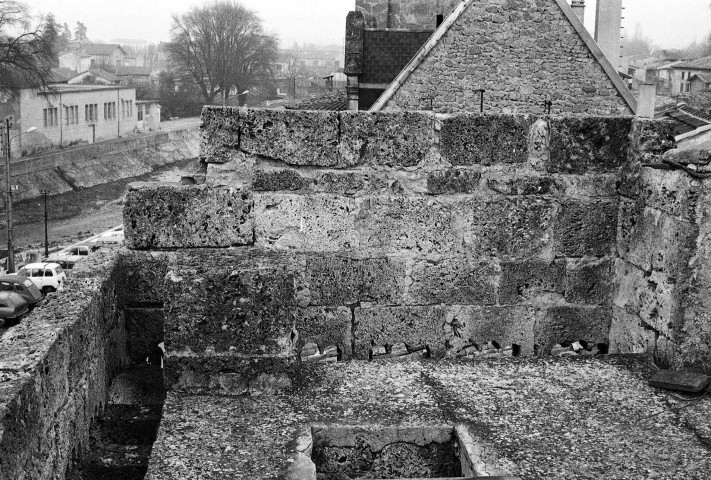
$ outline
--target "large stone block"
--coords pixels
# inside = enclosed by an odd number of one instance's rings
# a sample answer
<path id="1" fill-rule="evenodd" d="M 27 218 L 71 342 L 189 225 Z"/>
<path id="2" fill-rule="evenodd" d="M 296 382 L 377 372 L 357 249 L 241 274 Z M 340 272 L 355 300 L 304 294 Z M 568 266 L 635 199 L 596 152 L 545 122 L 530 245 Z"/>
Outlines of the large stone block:
<path id="1" fill-rule="evenodd" d="M 494 262 L 482 259 L 476 259 L 462 256 L 461 257 L 421 260 L 415 262 L 411 269 L 409 292 L 407 304 L 415 305 L 450 304 L 465 305 L 492 305 L 496 303 L 495 288 L 499 273 L 499 268 Z"/>
<path id="2" fill-rule="evenodd" d="M 610 348 L 609 352 L 613 354 L 653 354 L 656 343 L 656 334 L 654 329 L 645 324 L 637 315 L 629 313 L 624 309 L 614 305 L 610 333 Z"/>
<path id="3" fill-rule="evenodd" d="M 475 252 L 479 254 L 519 258 L 537 256 L 548 258 L 552 257 L 552 241 L 551 228 L 554 221 L 555 207 L 552 201 L 538 198 L 511 198 L 491 200 L 473 198 L 466 201 L 463 213 L 458 212 L 458 217 L 454 224 L 462 227 L 466 251 Z"/>
<path id="4" fill-rule="evenodd" d="M 147 309 L 143 308 L 139 309 L 131 308 L 125 311 L 127 353 L 130 361 L 136 364 L 143 364 L 150 355 L 155 352 L 158 344 L 164 341 L 164 325 L 165 319 L 164 312 L 162 308 Z"/>
<path id="5" fill-rule="evenodd" d="M 612 309 L 608 307 L 588 307 L 567 305 L 549 307 L 541 316 L 535 325 L 535 343 L 539 349 L 538 353 L 547 354 L 556 343 L 584 340 L 590 343 L 609 343 L 609 335 L 612 318 Z"/>
<path id="6" fill-rule="evenodd" d="M 255 195 L 255 213 L 256 223 L 255 232 L 257 245 L 263 248 L 291 249 L 307 251 L 349 251 L 359 247 L 359 239 L 355 227 L 357 208 L 355 199 L 331 195 L 321 194 L 299 195 L 293 194 L 265 193 Z"/>
<path id="7" fill-rule="evenodd" d="M 353 323 L 352 312 L 350 308 L 344 307 L 315 307 L 301 308 L 296 311 L 295 327 L 298 332 L 298 342 L 297 349 L 300 350 L 305 344 L 313 342 L 317 344 L 322 352 L 330 346 L 337 346 L 343 354 L 343 359 L 349 359 L 352 354 L 352 329 Z"/>
<path id="8" fill-rule="evenodd" d="M 638 202 L 633 202 L 622 200 L 620 208 L 620 226 L 618 238 L 618 250 L 620 257 L 636 265 L 646 271 L 659 271 L 681 282 L 688 274 L 689 262 L 695 251 L 699 228 L 697 224 L 679 220 L 657 210 L 645 208 Z"/>
<path id="9" fill-rule="evenodd" d="M 676 148 L 675 135 L 675 122 L 670 120 L 655 120 L 635 118 L 632 125 L 632 140 L 629 155 L 630 160 L 634 162 L 653 163 L 658 163 L 660 158 L 666 151 Z"/>
<path id="10" fill-rule="evenodd" d="M 234 152 L 239 149 L 240 129 L 240 114 L 238 108 L 231 107 L 204 106 L 202 113 L 201 135 L 200 150 L 200 157 L 203 162 L 212 163 L 227 163 Z"/>
<path id="11" fill-rule="evenodd" d="M 334 166 L 339 165 L 338 147 L 339 143 L 339 120 L 337 112 L 258 110 L 249 109 L 241 121 L 241 149 L 246 152 L 279 160 L 291 165 Z"/>
<path id="12" fill-rule="evenodd" d="M 489 188 L 498 193 L 505 195 L 541 195 L 557 193 L 558 188 L 555 181 L 552 177 L 548 176 L 512 175 L 502 175 L 497 172 L 494 174 L 487 175 L 487 183 Z"/>
<path id="13" fill-rule="evenodd" d="M 386 307 L 356 308 L 354 333 L 355 339 L 355 349 L 354 353 L 357 358 L 367 359 L 369 350 L 373 346 L 392 345 L 398 343 L 404 343 L 412 347 L 427 345 L 434 356 L 442 356 L 445 352 L 444 322 L 446 310 L 442 306 L 409 307 Z"/>
<path id="14" fill-rule="evenodd" d="M 266 170 L 259 169 L 254 172 L 254 178 L 253 189 L 256 191 L 280 191 L 284 190 L 291 191 L 296 191 L 304 189 L 309 184 L 309 180 L 301 175 L 295 170 L 290 169 Z"/>
<path id="15" fill-rule="evenodd" d="M 397 197 L 393 196 L 358 199 L 358 210 L 355 226 L 357 230 L 361 249 L 376 252 L 414 252 L 418 254 L 449 254 L 464 251 L 463 240 L 467 222 L 464 202 L 456 200 L 450 201 L 423 197 Z"/>
<path id="16" fill-rule="evenodd" d="M 169 267 L 166 284 L 167 296 L 165 307 L 165 342 L 168 352 L 233 352 L 245 354 L 284 354 L 292 351 L 294 336 L 294 313 L 297 303 L 298 274 L 297 259 L 279 254 L 240 250 L 219 250 L 178 251 L 175 260 Z"/>
<path id="17" fill-rule="evenodd" d="M 532 300 L 538 295 L 549 293 L 560 294 L 564 293 L 565 275 L 565 260 L 548 261 L 526 260 L 527 261 L 501 262 L 501 277 L 498 290 L 498 303 L 502 305 L 512 305 Z"/>
<path id="18" fill-rule="evenodd" d="M 315 192 L 333 194 L 339 194 L 351 196 L 379 193 L 385 192 L 389 186 L 389 181 L 385 175 L 379 175 L 373 172 L 347 172 L 327 171 L 318 173 L 310 186 L 311 190 Z"/>
<path id="19" fill-rule="evenodd" d="M 614 296 L 613 304 L 631 314 L 639 317 L 645 324 L 656 332 L 670 338 L 674 338 L 674 332 L 679 330 L 683 323 L 683 316 L 682 303 L 684 296 L 684 282 L 679 282 L 662 272 L 642 270 L 632 264 L 619 259 L 615 266 L 615 277 L 618 283 Z"/>
<path id="20" fill-rule="evenodd" d="M 427 187 L 428 193 L 435 195 L 444 194 L 469 194 L 475 192 L 479 187 L 479 182 L 481 177 L 481 173 L 476 171 L 460 169 L 452 169 L 444 171 L 437 171 L 430 173 L 427 179 Z"/>
<path id="21" fill-rule="evenodd" d="M 626 161 L 630 145 L 630 134 L 632 126 L 632 117 L 553 117 L 550 122 L 551 129 L 550 162 L 547 170 L 552 173 L 573 173 L 580 174 L 592 172 L 614 171 Z"/>
<path id="22" fill-rule="evenodd" d="M 210 163 L 206 165 L 205 182 L 209 187 L 225 187 L 241 189 L 248 189 L 252 188 L 254 172 L 254 168 L 257 160 L 254 156 L 248 155 L 242 152 L 236 151 L 231 153 L 226 162 L 218 164 L 216 163 Z"/>
<path id="23" fill-rule="evenodd" d="M 499 307 L 491 306 L 452 306 L 447 309 L 444 328 L 445 338 L 448 345 L 455 352 L 464 346 L 475 344 L 482 346 L 491 341 L 497 342 L 502 348 L 508 347 L 515 344 L 521 347 L 520 354 L 525 355 L 534 355 L 534 340 L 535 312 L 534 308 L 526 306 Z"/>
<path id="24" fill-rule="evenodd" d="M 254 231 L 253 200 L 250 192 L 241 190 L 225 188 L 209 188 L 205 186 L 185 186 L 161 184 L 131 184 L 125 197 L 123 216 L 125 233 L 125 246 L 134 249 L 154 249 L 220 247 L 247 245 L 254 243 Z"/>
<path id="25" fill-rule="evenodd" d="M 338 306 L 351 305 L 361 302 L 369 302 L 378 304 L 395 305 L 402 303 L 406 271 L 406 266 L 403 260 L 387 258 L 379 258 L 359 259 L 335 256 L 309 256 L 306 261 L 306 284 L 309 292 L 308 297 L 311 305 L 330 306 Z"/>
<path id="26" fill-rule="evenodd" d="M 165 277 L 170 254 L 152 252 L 122 251 L 120 263 L 121 272 L 123 277 L 121 296 L 122 303 L 128 306 L 162 306 L 165 296 Z"/>
<path id="27" fill-rule="evenodd" d="M 528 142 L 529 130 L 533 123 L 533 119 L 527 116 L 463 114 L 448 118 L 443 121 L 441 136 L 441 150 L 443 158 L 454 165 L 472 165 L 477 164 L 486 165 L 520 163 L 528 162 Z"/>
<path id="28" fill-rule="evenodd" d="M 565 298 L 567 302 L 581 304 L 609 304 L 612 300 L 612 295 L 614 287 L 614 262 L 609 259 L 596 260 L 570 259 L 567 265 L 565 281 Z"/>
<path id="29" fill-rule="evenodd" d="M 341 142 L 339 148 L 342 164 L 348 166 L 364 164 L 412 167 L 419 164 L 425 157 L 433 143 L 433 115 L 421 112 L 370 113 L 366 112 L 341 112 Z"/>
<path id="30" fill-rule="evenodd" d="M 618 212 L 618 202 L 601 200 L 587 202 L 582 202 L 574 200 L 567 200 L 562 202 L 554 227 L 555 232 L 556 254 L 569 257 L 596 256 L 603 256 L 613 253 L 616 243 Z"/>

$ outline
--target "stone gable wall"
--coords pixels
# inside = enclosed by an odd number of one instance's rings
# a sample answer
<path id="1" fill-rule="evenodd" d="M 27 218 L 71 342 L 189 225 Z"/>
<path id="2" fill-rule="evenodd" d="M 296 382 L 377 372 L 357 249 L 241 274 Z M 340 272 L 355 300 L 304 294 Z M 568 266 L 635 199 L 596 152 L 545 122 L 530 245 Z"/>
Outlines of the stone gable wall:
<path id="1" fill-rule="evenodd" d="M 603 115 L 629 114 L 633 113 L 597 60 L 585 44 L 555 0 L 486 0 L 472 3 L 383 109 L 387 111 L 429 109 L 431 97 L 434 111 L 445 113 L 479 110 L 479 89 L 485 89 L 485 112 L 541 114 L 544 110 L 544 103 L 548 98 L 553 102 L 552 113 Z"/>
<path id="2" fill-rule="evenodd" d="M 581 340 L 608 344 L 616 282 L 620 169 L 652 147 L 639 140 L 650 134 L 632 117 L 544 117 L 501 115 L 440 115 L 424 113 L 288 112 L 209 107 L 203 113 L 203 178 L 196 179 L 201 185 L 134 185 L 127 195 L 124 214 L 127 247 L 163 256 L 165 263 L 165 336 L 169 377 L 176 388 L 246 393 L 272 381 L 289 383 L 281 375 L 295 368 L 301 348 L 314 341 L 323 353 L 333 346 L 341 358 L 368 358 L 375 350 L 403 342 L 412 347 L 427 346 L 434 357 L 458 356 L 471 344 L 483 345 L 492 340 L 503 346 L 517 345 L 523 355 L 545 354 L 558 342 Z"/>

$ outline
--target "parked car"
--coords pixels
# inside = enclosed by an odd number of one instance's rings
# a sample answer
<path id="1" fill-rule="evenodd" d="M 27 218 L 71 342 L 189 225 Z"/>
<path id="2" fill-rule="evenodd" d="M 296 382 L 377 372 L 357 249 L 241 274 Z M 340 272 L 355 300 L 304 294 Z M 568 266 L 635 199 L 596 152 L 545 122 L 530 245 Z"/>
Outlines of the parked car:
<path id="1" fill-rule="evenodd" d="M 61 250 L 49 256 L 48 260 L 52 262 L 57 262 L 61 261 L 74 263 L 87 257 L 101 246 L 97 244 L 92 245 L 80 245 Z"/>
<path id="2" fill-rule="evenodd" d="M 4 292 L 0 292 L 0 327 L 4 326 L 9 321 L 21 319 L 29 310 L 27 303 L 22 296 L 14 292 Z"/>
<path id="3" fill-rule="evenodd" d="M 46 293 L 63 290 L 66 279 L 66 274 L 60 265 L 56 263 L 34 263 L 23 266 L 16 275 L 28 277 L 34 283 L 41 292 Z"/>
<path id="4" fill-rule="evenodd" d="M 124 239 L 124 231 L 123 226 L 119 226 L 111 229 L 103 233 L 96 238 L 96 239 L 92 241 L 99 245 L 104 244 L 119 244 L 123 243 Z"/>
<path id="5" fill-rule="evenodd" d="M 28 307 L 31 311 L 44 297 L 35 284 L 27 277 L 16 275 L 0 275 L 0 292 L 15 292 L 24 298 L 28 305 Z"/>

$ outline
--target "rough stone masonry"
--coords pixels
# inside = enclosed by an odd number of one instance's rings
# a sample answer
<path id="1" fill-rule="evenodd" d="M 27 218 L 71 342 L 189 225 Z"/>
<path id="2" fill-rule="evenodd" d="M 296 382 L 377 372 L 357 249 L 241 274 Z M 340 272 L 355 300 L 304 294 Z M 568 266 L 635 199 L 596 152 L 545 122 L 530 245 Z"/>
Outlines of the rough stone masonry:
<path id="1" fill-rule="evenodd" d="M 667 217 L 644 205 L 650 188 L 667 183 L 674 173 L 642 170 L 640 162 L 655 162 L 673 145 L 667 124 L 624 117 L 536 117 L 524 115 L 443 115 L 428 113 L 283 112 L 209 107 L 203 114 L 203 185 L 135 185 L 127 195 L 124 220 L 129 248 L 153 251 L 165 269 L 165 336 L 171 380 L 188 386 L 247 389 L 260 374 L 292 368 L 291 353 L 312 342 L 322 350 L 335 345 L 343 358 L 367 359 L 373 347 L 402 343 L 412 347 L 426 345 L 435 357 L 454 356 L 465 346 L 493 341 L 504 346 L 516 345 L 523 355 L 546 354 L 555 343 L 578 340 L 611 345 L 613 352 L 646 352 L 669 364 L 709 368 L 709 354 L 702 347 L 708 326 L 702 315 L 692 315 L 688 259 L 697 255 L 696 239 L 702 235 L 679 224 L 679 236 L 647 235 Z M 643 262 L 642 256 L 652 259 L 663 257 L 673 271 L 656 270 Z M 662 304 L 655 311 L 646 298 L 657 298 Z"/>

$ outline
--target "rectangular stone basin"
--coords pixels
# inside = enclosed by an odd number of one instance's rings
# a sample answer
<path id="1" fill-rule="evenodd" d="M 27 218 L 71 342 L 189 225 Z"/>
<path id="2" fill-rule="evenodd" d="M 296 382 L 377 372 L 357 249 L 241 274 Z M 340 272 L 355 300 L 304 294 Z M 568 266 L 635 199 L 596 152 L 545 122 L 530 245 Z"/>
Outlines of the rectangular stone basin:
<path id="1" fill-rule="evenodd" d="M 507 472 L 485 460 L 497 456 L 486 453 L 489 447 L 486 442 L 478 442 L 465 425 L 442 425 L 406 426 L 315 424 L 303 432 L 298 441 L 297 457 L 285 478 L 291 479 L 326 480 L 366 479 L 431 479 L 486 478 L 514 479 L 519 477 L 507 477 Z"/>

